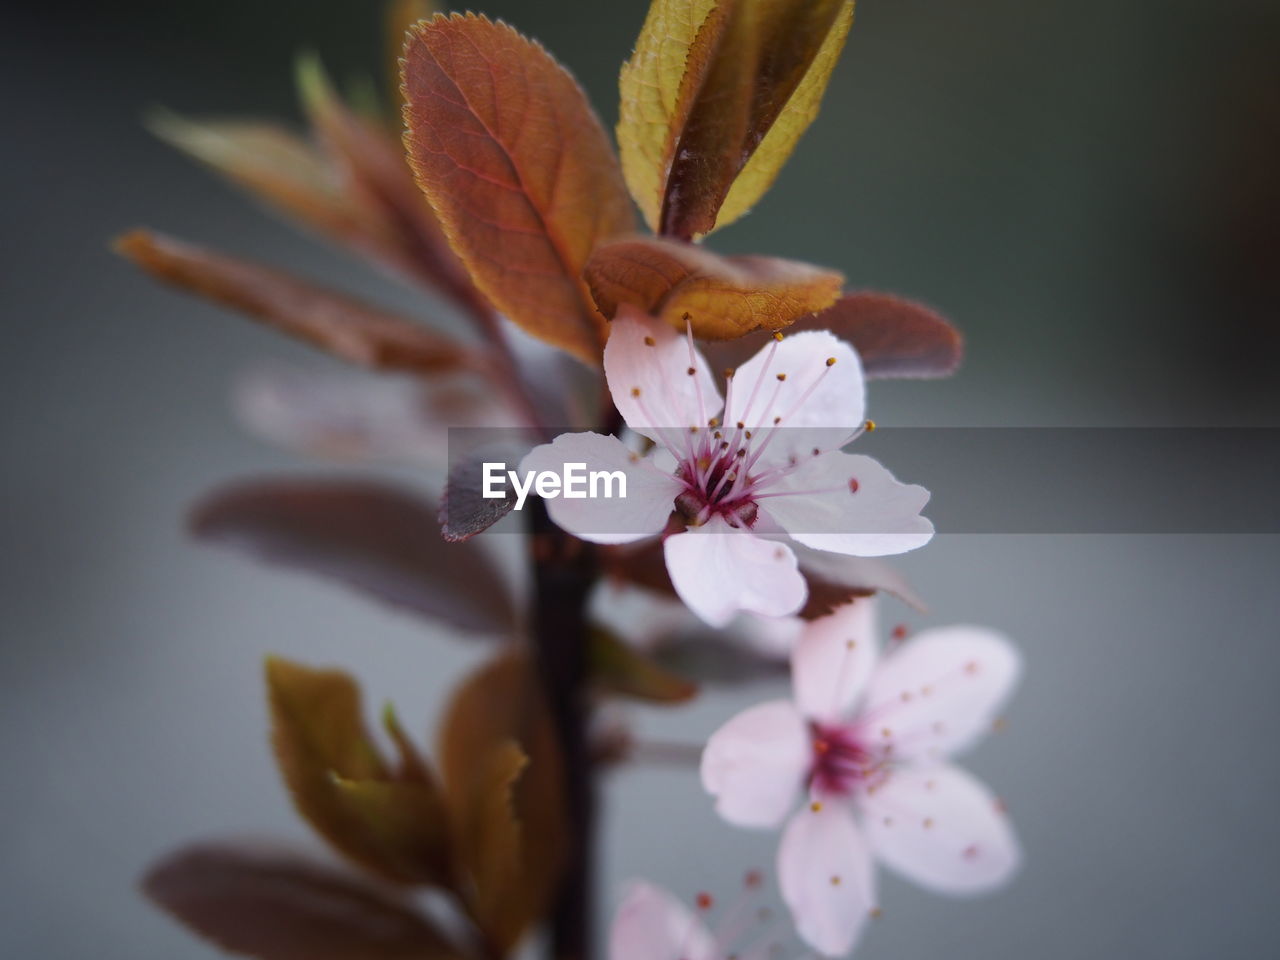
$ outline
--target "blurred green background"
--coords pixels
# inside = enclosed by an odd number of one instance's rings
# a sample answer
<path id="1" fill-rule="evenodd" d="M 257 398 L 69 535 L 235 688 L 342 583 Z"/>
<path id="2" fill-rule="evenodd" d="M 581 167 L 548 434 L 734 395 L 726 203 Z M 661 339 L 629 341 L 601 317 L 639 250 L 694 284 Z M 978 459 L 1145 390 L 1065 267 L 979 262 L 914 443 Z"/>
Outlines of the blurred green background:
<path id="1" fill-rule="evenodd" d="M 348 664 L 367 680 L 372 700 L 395 697 L 405 718 L 431 718 L 453 676 L 483 653 L 322 585 L 198 551 L 182 538 L 183 505 L 215 483 L 248 472 L 300 466 L 242 434 L 226 406 L 229 381 L 260 357 L 308 361 L 307 352 L 237 319 L 155 288 L 105 251 L 110 235 L 139 223 L 269 260 L 398 306 L 417 307 L 413 297 L 275 222 L 140 130 L 141 111 L 158 104 L 191 114 L 297 116 L 290 65 L 299 48 L 316 49 L 339 77 L 372 73 L 381 67 L 379 4 L 365 0 L 227 0 L 206 6 L 142 2 L 10 6 L 0 36 L 0 84 L 5 100 L 1 406 L 5 455 L 0 561 L 2 753 L 9 793 L 0 841 L 0 955 L 101 960 L 213 956 L 140 900 L 132 884 L 148 859 L 194 835 L 245 830 L 305 838 L 269 765 L 261 700 L 260 655 Z M 759 210 L 712 241 L 721 250 L 785 255 L 842 268 L 855 285 L 906 293 L 943 309 L 968 335 L 969 361 L 954 381 L 877 386 L 870 412 L 887 425 L 1270 425 L 1280 412 L 1280 294 L 1280 5 L 1273 0 L 865 1 L 819 120 Z M 1280 556 L 1274 537 L 943 537 L 904 564 L 936 612 L 927 620 L 886 604 L 887 623 L 989 622 L 1019 639 L 1030 667 L 1009 731 L 973 762 L 1009 801 L 1027 847 L 1027 870 L 1007 893 L 968 904 L 936 899 L 886 879 L 885 913 L 858 956 L 1259 958 L 1280 953 L 1280 836 L 1275 582 Z M 745 867 L 770 863 L 773 840 L 720 826 L 690 773 L 624 773 L 611 784 L 606 904 L 622 877 L 643 875 L 681 891 L 726 890 Z M 645 14 L 641 0 L 495 0 L 482 8 L 542 40 L 581 79 L 609 126 L 617 115 L 615 77 Z M 763 691 L 706 697 L 695 709 L 639 719 L 646 730 L 695 740 Z"/>

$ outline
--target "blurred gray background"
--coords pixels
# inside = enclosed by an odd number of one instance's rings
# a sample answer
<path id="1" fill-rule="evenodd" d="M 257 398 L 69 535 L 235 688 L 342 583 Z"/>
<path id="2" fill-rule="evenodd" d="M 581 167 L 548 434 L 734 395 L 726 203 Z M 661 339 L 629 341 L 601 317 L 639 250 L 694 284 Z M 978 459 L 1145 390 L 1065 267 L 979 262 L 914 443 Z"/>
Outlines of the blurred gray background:
<path id="1" fill-rule="evenodd" d="M 8 6 L 0 36 L 0 85 L 4 98 L 1 405 L 4 448 L 0 590 L 0 750 L 6 787 L 0 841 L 0 956 L 110 960 L 214 956 L 136 894 L 135 880 L 147 861 L 191 837 L 250 832 L 310 840 L 281 789 L 267 750 L 260 666 L 266 651 L 352 668 L 375 703 L 389 697 L 424 733 L 450 683 L 484 651 L 323 584 L 189 545 L 182 532 L 183 507 L 220 480 L 307 466 L 244 435 L 226 402 L 232 377 L 260 358 L 309 359 L 306 351 L 232 316 L 156 288 L 105 251 L 110 235 L 138 223 L 257 256 L 397 305 L 413 297 L 277 223 L 140 130 L 140 111 L 159 103 L 187 113 L 295 115 L 290 61 L 300 47 L 316 48 L 339 75 L 378 67 L 378 5 L 370 0 L 235 0 L 199 5 L 154 2 Z M 1280 6 L 1272 0 L 1040 0 L 865 0 L 821 118 L 758 212 L 716 238 L 720 249 L 781 254 L 841 267 L 855 284 L 907 293 L 942 307 L 968 334 L 969 362 L 954 381 L 878 386 L 871 413 L 887 425 L 1276 425 L 1280 216 Z M 1262 957 L 1280 955 L 1280 772 L 1276 582 L 1280 544 L 1268 536 L 990 536 L 944 536 L 903 564 L 935 611 L 928 619 L 886 603 L 885 623 L 983 622 L 1017 637 L 1029 667 L 1006 731 L 969 761 L 1007 799 L 1027 850 L 1025 871 L 1006 892 L 976 901 L 947 901 L 885 878 L 884 915 L 859 949 L 862 958 Z M 643 875 L 688 895 L 701 888 L 727 894 L 744 868 L 771 863 L 774 837 L 736 832 L 716 820 L 691 771 L 641 769 L 615 776 L 608 787 L 605 903 L 623 878 Z M 481 6 L 543 40 L 582 80 L 608 123 L 616 117 L 616 73 L 645 14 L 642 0 L 493 0 Z M 694 709 L 634 714 L 654 736 L 697 740 L 742 706 L 775 690 L 706 696 Z"/>

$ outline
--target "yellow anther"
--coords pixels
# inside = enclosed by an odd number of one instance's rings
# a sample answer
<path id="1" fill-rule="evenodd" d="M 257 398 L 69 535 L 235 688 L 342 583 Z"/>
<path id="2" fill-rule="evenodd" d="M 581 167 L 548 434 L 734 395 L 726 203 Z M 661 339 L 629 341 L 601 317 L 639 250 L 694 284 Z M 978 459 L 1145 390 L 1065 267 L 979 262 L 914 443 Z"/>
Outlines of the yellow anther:
<path id="1" fill-rule="evenodd" d="M 778 373 L 775 378 L 780 382 L 785 381 L 787 376 L 786 373 Z"/>
<path id="2" fill-rule="evenodd" d="M 837 361 L 835 357 L 829 357 L 826 361 L 826 366 L 830 367 L 835 365 Z"/>
<path id="3" fill-rule="evenodd" d="M 780 342 L 784 339 L 784 335 L 779 330 L 773 334 L 774 339 L 779 342 Z"/>
<path id="4" fill-rule="evenodd" d="M 877 428 L 877 424 L 872 419 L 867 419 L 864 423 L 864 428 L 866 432 L 874 432 Z"/>
<path id="5" fill-rule="evenodd" d="M 637 398 L 641 395 L 641 391 L 640 387 L 636 386 L 631 389 L 631 395 L 633 398 Z"/>
<path id="6" fill-rule="evenodd" d="M 645 336 L 644 341 L 645 345 L 651 347 L 656 346 L 656 340 L 650 336 Z"/>

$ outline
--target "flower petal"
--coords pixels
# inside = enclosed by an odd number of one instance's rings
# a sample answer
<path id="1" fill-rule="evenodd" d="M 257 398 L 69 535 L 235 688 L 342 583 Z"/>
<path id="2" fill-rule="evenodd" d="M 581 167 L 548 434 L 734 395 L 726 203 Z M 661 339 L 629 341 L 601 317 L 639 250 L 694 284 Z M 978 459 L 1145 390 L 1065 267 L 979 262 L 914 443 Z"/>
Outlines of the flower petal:
<path id="1" fill-rule="evenodd" d="M 604 352 L 604 366 L 609 387 L 615 405 L 630 428 L 679 453 L 684 449 L 689 427 L 706 427 L 708 420 L 720 414 L 722 401 L 714 379 L 701 352 L 694 348 L 691 361 L 689 341 L 662 321 L 648 316 L 631 307 L 623 307 L 610 326 L 610 336 Z"/>
<path id="2" fill-rule="evenodd" d="M 1020 862 L 1020 851 L 1014 832 L 997 798 L 982 784 L 966 772 L 947 764 L 934 767 L 899 770 L 859 800 L 864 829 L 877 857 L 903 876 L 929 889 L 947 894 L 972 894 L 989 890 L 1009 880 Z"/>
<path id="3" fill-rule="evenodd" d="M 875 604 L 869 597 L 842 605 L 830 614 L 810 622 L 793 649 L 791 660 L 794 697 L 799 710 L 808 718 L 824 721 L 837 721 L 846 716 L 867 684 L 877 660 L 877 640 L 875 632 Z"/>
<path id="4" fill-rule="evenodd" d="M 716 952 L 713 936 L 702 921 L 680 901 L 664 889 L 648 883 L 637 882 L 631 885 L 618 909 L 610 930 L 609 960 L 714 960 Z"/>
<path id="5" fill-rule="evenodd" d="M 838 804 L 817 804 L 805 807 L 792 818 L 783 834 L 778 853 L 777 870 L 782 896 L 790 911 L 799 936 L 814 949 L 828 956 L 843 956 L 852 949 L 876 904 L 873 864 L 867 844 L 846 807 Z"/>
<path id="6" fill-rule="evenodd" d="M 873 718 L 874 727 L 889 731 L 886 740 L 893 745 L 896 757 L 935 759 L 966 749 L 990 729 L 1021 674 L 1017 649 L 1002 635 L 982 628 L 961 626 L 926 630 L 884 659 L 872 678 L 862 713 Z"/>
<path id="7" fill-rule="evenodd" d="M 770 342 L 748 361 L 737 368 L 733 378 L 732 409 L 726 409 L 725 422 L 729 424 L 741 421 L 749 428 L 773 426 L 776 418 L 781 416 L 782 431 L 816 428 L 828 438 L 829 449 L 841 446 L 863 427 L 865 414 L 865 385 L 860 361 L 853 347 L 826 331 L 807 331 Z"/>
<path id="8" fill-rule="evenodd" d="M 738 714 L 712 734 L 702 754 L 701 777 L 704 788 L 716 799 L 716 809 L 725 820 L 738 826 L 755 827 L 773 827 L 779 825 L 794 806 L 803 785 L 811 759 L 810 739 L 806 723 L 789 701 L 779 700 L 757 705 Z"/>
<path id="9" fill-rule="evenodd" d="M 897 554 L 921 547 L 933 537 L 933 524 L 919 514 L 929 499 L 929 492 L 921 486 L 902 484 L 876 460 L 866 456 L 845 454 L 837 451 L 810 457 L 799 466 L 767 485 L 761 503 L 770 517 L 798 542 L 816 549 L 863 557 Z"/>
<path id="10" fill-rule="evenodd" d="M 613 496 L 603 496 L 606 487 L 602 484 L 597 487 L 597 495 L 592 497 L 590 486 L 585 487 L 586 496 L 571 497 L 564 494 L 545 500 L 549 514 L 556 524 L 579 538 L 598 543 L 625 543 L 657 534 L 664 528 L 673 508 L 674 500 L 683 487 L 676 478 L 657 469 L 649 461 L 634 454 L 617 438 L 593 433 L 571 433 L 558 436 L 552 443 L 540 445 L 528 453 L 519 464 L 522 479 L 531 471 L 552 471 L 564 477 L 566 464 L 583 465 L 587 476 L 598 471 L 609 473 L 620 472 L 625 479 L 625 496 L 618 495 L 622 488 L 615 478 L 612 484 Z"/>
<path id="11" fill-rule="evenodd" d="M 723 627 L 741 610 L 768 616 L 785 616 L 795 613 L 805 602 L 807 589 L 793 552 L 785 545 L 765 540 L 741 529 L 736 529 L 720 518 L 714 518 L 705 525 L 668 537 L 664 544 L 666 564 L 674 588 L 683 601 L 710 626 Z"/>

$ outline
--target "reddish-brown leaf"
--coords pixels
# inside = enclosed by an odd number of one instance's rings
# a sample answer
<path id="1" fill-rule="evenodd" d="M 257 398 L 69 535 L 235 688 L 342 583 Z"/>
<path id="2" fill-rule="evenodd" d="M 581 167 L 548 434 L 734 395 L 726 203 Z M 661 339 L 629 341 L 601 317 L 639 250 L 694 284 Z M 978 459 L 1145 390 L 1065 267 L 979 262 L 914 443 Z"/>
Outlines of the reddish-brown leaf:
<path id="1" fill-rule="evenodd" d="M 115 249 L 160 281 L 238 311 L 345 360 L 369 368 L 425 374 L 458 369 L 474 362 L 468 353 L 452 341 L 409 320 L 274 269 L 227 256 L 144 230 L 135 230 L 116 239 Z"/>
<path id="2" fill-rule="evenodd" d="M 268 562 L 331 577 L 387 603 L 448 623 L 458 630 L 485 635 L 507 635 L 515 628 L 516 614 L 505 581 L 488 556 L 474 544 L 446 543 L 440 536 L 435 506 L 395 487 L 363 480 L 279 480 L 245 481 L 216 492 L 197 506 L 189 520 L 193 533 L 202 539 L 244 550 Z"/>
<path id="3" fill-rule="evenodd" d="M 505 25 L 472 15 L 453 15 L 414 26 L 405 53 L 404 80 L 406 144 L 412 166 L 453 247 L 478 286 L 503 313 L 534 336 L 564 349 L 590 363 L 598 363 L 605 329 L 582 280 L 582 269 L 596 243 L 634 228 L 633 212 L 610 143 L 577 83 L 545 50 Z"/>
<path id="4" fill-rule="evenodd" d="M 435 928 L 434 924 L 400 898 L 345 871 L 284 849 L 224 841 L 196 844 L 180 849 L 153 866 L 142 880 L 147 896 L 185 925 L 230 953 L 270 960 L 453 960 L 463 953 Z"/>
<path id="5" fill-rule="evenodd" d="M 946 377 L 955 372 L 963 358 L 963 337 L 956 328 L 936 312 L 916 302 L 888 294 L 863 291 L 847 294 L 826 310 L 813 317 L 801 319 L 791 328 L 794 333 L 803 330 L 828 330 L 852 344 L 859 354 L 865 374 L 869 379 Z M 709 352 L 709 359 L 719 366 L 737 366 L 766 344 L 766 337 L 749 337 L 730 344 L 717 344 Z"/>
<path id="6" fill-rule="evenodd" d="M 729 340 L 757 331 L 776 331 L 829 306 L 837 298 L 843 279 L 839 273 L 798 262 L 759 256 L 720 256 L 699 246 L 660 238 L 634 237 L 602 244 L 592 255 L 586 267 L 586 277 L 600 310 L 612 320 L 623 303 L 663 318 L 682 331 L 687 319 L 696 337 L 707 340 Z"/>
<path id="7" fill-rule="evenodd" d="M 419 277 L 443 290 L 464 306 L 475 307 L 480 296 L 449 245 L 432 210 L 415 183 L 401 144 L 382 127 L 350 110 L 332 88 L 317 58 L 305 57 L 298 64 L 298 86 L 314 130 L 329 157 L 338 182 L 352 207 L 367 211 L 369 249 L 404 274 Z"/>
<path id="8" fill-rule="evenodd" d="M 482 667 L 457 689 L 440 726 L 439 763 L 458 842 L 456 854 L 473 883 L 471 904 L 474 917 L 498 951 L 505 953 L 545 910 L 557 886 L 564 855 L 566 838 L 564 819 L 561 760 L 554 731 L 529 658 L 521 651 L 512 649 Z M 507 809 L 515 819 L 504 827 Z"/>

